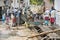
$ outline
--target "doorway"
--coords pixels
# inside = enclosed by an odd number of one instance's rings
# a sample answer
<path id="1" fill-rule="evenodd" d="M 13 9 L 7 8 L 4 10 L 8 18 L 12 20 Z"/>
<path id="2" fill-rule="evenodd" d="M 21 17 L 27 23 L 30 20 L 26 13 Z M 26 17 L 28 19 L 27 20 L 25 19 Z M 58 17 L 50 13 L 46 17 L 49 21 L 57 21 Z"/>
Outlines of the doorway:
<path id="1" fill-rule="evenodd" d="M 0 7 L 0 21 L 2 18 L 2 7 Z"/>

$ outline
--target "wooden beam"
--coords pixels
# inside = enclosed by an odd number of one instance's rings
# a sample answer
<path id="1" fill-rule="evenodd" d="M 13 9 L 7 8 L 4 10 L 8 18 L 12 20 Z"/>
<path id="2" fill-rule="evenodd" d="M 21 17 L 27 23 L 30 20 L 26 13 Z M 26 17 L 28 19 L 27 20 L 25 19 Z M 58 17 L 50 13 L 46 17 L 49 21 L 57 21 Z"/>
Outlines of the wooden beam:
<path id="1" fill-rule="evenodd" d="M 43 32 L 48 31 L 52 30 L 47 26 L 42 26 L 44 27 L 38 26 Z"/>
<path id="2" fill-rule="evenodd" d="M 29 38 L 31 38 L 39 36 L 46 34 L 52 33 L 55 32 L 60 31 L 60 27 L 59 29 L 52 30 L 43 32 L 39 34 L 28 37 Z"/>

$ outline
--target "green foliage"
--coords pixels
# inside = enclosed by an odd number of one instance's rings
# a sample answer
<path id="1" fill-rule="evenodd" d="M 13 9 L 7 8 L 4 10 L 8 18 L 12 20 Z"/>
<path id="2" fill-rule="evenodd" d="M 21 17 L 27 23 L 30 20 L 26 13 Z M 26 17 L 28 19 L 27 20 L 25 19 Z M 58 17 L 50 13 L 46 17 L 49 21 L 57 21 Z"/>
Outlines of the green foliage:
<path id="1" fill-rule="evenodd" d="M 42 0 L 30 0 L 30 4 L 39 5 L 44 1 Z"/>
<path id="2" fill-rule="evenodd" d="M 54 0 L 50 0 L 50 3 L 53 3 Z"/>

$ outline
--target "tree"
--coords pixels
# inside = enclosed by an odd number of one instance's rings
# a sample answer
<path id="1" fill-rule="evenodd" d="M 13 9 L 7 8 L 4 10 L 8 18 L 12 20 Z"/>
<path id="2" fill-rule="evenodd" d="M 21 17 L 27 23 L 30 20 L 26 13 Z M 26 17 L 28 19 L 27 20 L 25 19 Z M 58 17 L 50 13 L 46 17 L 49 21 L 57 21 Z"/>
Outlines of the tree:
<path id="1" fill-rule="evenodd" d="M 37 5 L 42 5 L 40 4 L 44 1 L 42 0 L 30 0 L 30 4 Z"/>
<path id="2" fill-rule="evenodd" d="M 54 0 L 50 0 L 50 3 L 54 3 Z"/>

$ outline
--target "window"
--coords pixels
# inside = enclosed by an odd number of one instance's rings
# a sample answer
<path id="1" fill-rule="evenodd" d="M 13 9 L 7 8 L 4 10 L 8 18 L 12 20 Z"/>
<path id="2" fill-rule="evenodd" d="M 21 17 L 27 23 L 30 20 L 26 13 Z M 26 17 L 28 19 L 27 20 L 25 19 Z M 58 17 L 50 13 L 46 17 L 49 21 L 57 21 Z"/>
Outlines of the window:
<path id="1" fill-rule="evenodd" d="M 24 0 L 19 0 L 22 1 Z"/>
<path id="2" fill-rule="evenodd" d="M 4 1 L 4 4 L 6 4 L 6 1 Z"/>

